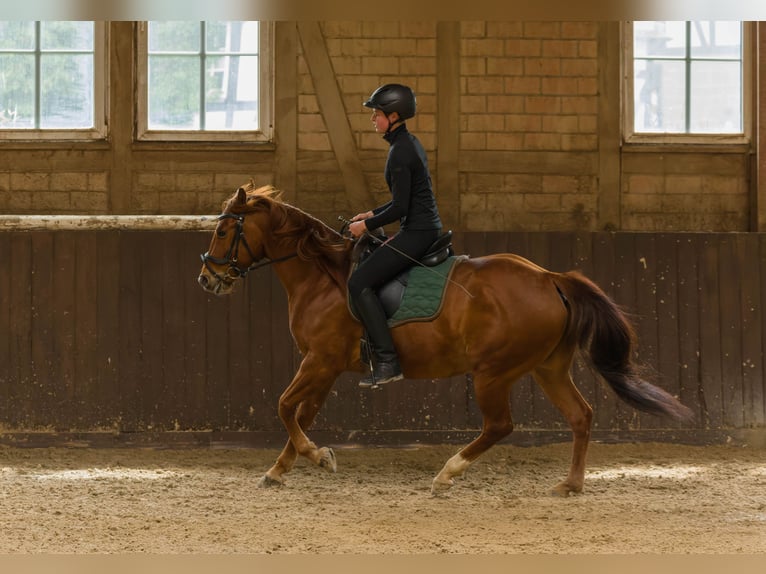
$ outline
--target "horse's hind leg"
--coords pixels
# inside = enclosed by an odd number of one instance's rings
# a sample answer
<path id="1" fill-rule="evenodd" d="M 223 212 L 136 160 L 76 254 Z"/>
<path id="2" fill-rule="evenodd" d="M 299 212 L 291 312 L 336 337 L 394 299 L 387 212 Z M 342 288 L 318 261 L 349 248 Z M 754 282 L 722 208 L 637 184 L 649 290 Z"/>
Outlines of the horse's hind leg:
<path id="1" fill-rule="evenodd" d="M 506 381 L 474 373 L 474 382 L 476 401 L 483 415 L 483 427 L 480 435 L 473 441 L 448 460 L 432 482 L 432 493 L 436 494 L 450 488 L 454 483 L 453 478 L 462 475 L 472 462 L 496 443 L 511 433 L 513 428 L 509 400 L 511 383 L 515 379 L 511 378 Z"/>
<path id="2" fill-rule="evenodd" d="M 291 470 L 297 459 L 298 454 L 291 441 L 288 439 L 287 443 L 281 452 L 274 464 L 267 471 L 259 481 L 258 486 L 265 488 L 269 487 L 282 486 L 284 483 L 283 475 Z"/>
<path id="3" fill-rule="evenodd" d="M 578 493 L 582 491 L 584 480 L 585 462 L 590 436 L 592 416 L 592 409 L 582 396 L 574 384 L 569 371 L 570 361 L 554 361 L 533 370 L 533 376 L 546 395 L 565 417 L 573 432 L 573 446 L 571 466 L 567 478 L 552 489 L 551 493 L 558 496 L 567 496 L 572 492 Z"/>

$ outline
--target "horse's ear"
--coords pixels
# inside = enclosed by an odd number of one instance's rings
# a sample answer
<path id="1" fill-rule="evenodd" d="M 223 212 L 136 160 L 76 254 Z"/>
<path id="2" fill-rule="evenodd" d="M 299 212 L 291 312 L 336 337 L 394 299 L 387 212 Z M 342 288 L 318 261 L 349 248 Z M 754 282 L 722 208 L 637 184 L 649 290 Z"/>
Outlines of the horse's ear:
<path id="1" fill-rule="evenodd" d="M 236 193 L 235 201 L 240 204 L 242 205 L 246 205 L 246 200 L 247 198 L 245 189 L 243 187 L 239 187 Z"/>

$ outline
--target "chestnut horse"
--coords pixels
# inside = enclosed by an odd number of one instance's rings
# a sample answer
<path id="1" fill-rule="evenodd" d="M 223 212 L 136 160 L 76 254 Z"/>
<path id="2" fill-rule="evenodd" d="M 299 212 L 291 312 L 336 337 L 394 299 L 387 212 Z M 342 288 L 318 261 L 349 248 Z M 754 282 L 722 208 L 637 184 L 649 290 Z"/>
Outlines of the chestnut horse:
<path id="1" fill-rule="evenodd" d="M 406 378 L 443 378 L 472 372 L 475 397 L 484 419 L 480 435 L 447 461 L 432 483 L 432 493 L 448 489 L 473 461 L 512 431 L 510 392 L 512 384 L 528 372 L 566 419 L 573 431 L 573 452 L 568 477 L 552 489 L 554 494 L 565 496 L 582 490 L 592 411 L 574 384 L 570 374 L 575 353 L 580 350 L 619 398 L 638 410 L 682 420 L 691 419 L 691 411 L 667 392 L 641 379 L 631 358 L 635 332 L 626 317 L 599 287 L 578 272 L 554 273 L 514 254 L 496 254 L 483 257 L 463 258 L 455 265 L 440 314 L 431 321 L 404 323 L 391 331 Z M 346 371 L 362 371 L 359 345 L 363 327 L 348 311 L 346 282 L 351 266 L 352 241 L 303 211 L 279 200 L 279 191 L 270 186 L 255 189 L 251 181 L 225 202 L 197 282 L 208 292 L 223 295 L 231 292 L 236 280 L 258 266 L 274 264 L 276 273 L 287 292 L 291 333 L 303 357 L 297 373 L 279 399 L 278 413 L 289 434 L 289 441 L 259 484 L 263 486 L 280 485 L 300 454 L 329 471 L 336 472 L 336 458 L 330 447 L 319 448 L 305 435 L 339 375 Z"/>

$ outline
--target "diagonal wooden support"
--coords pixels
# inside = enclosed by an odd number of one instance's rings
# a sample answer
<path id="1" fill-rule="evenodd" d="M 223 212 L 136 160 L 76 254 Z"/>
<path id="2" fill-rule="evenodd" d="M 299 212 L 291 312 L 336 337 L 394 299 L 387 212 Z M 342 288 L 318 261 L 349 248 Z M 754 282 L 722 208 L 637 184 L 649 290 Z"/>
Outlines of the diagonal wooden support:
<path id="1" fill-rule="evenodd" d="M 367 210 L 373 206 L 375 201 L 368 188 L 340 91 L 319 23 L 315 22 L 298 21 L 298 29 L 303 48 L 303 53 L 315 87 L 320 109 L 328 131 L 329 138 L 341 171 L 348 199 L 352 209 Z"/>

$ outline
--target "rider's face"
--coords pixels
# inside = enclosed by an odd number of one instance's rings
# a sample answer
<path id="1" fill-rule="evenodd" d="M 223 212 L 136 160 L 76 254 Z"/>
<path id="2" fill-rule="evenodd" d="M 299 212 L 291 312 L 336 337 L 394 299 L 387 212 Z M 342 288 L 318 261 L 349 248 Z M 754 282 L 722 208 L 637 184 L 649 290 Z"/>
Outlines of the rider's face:
<path id="1" fill-rule="evenodd" d="M 371 120 L 374 126 L 377 133 L 381 133 L 385 134 L 389 127 L 389 118 L 392 125 L 396 119 L 393 117 L 387 118 L 385 114 L 380 109 L 375 109 L 372 113 Z M 395 112 L 390 115 L 394 116 Z"/>

